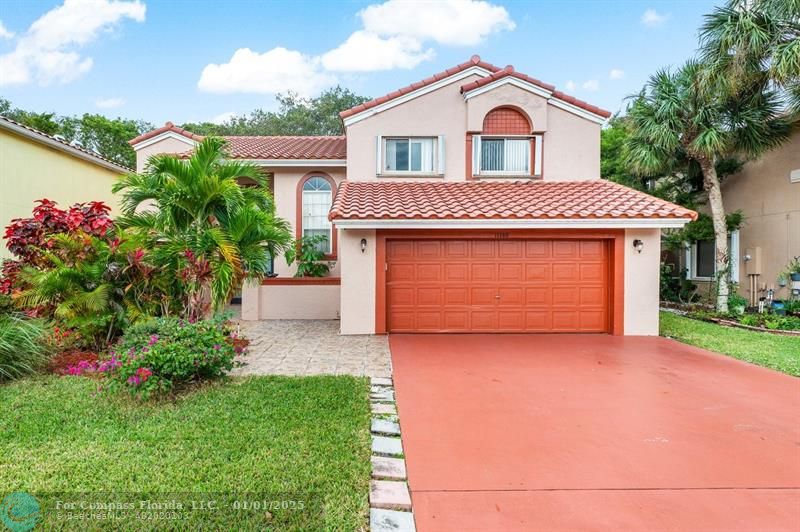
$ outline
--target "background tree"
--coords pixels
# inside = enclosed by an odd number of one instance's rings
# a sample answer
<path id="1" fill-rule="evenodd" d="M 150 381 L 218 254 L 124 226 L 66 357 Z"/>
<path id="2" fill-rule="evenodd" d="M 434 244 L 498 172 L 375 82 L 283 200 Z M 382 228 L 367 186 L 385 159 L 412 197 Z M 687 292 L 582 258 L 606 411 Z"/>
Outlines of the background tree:
<path id="1" fill-rule="evenodd" d="M 784 98 L 789 112 L 796 114 L 800 113 L 800 0 L 728 0 L 725 6 L 714 9 L 706 18 L 700 32 L 702 58 L 709 66 L 709 72 L 716 82 L 725 84 L 730 93 L 747 95 L 754 80 L 768 79 Z"/>
<path id="2" fill-rule="evenodd" d="M 119 118 L 111 119 L 99 114 L 85 114 L 81 116 L 59 116 L 52 112 L 41 113 L 31 112 L 14 107 L 9 100 L 0 98 L 0 116 L 4 116 L 49 135 L 60 135 L 68 142 L 77 141 L 85 148 L 95 152 L 107 159 L 129 168 L 134 168 L 136 159 L 134 150 L 128 144 L 129 140 L 145 132 L 154 129 L 153 125 L 145 121 Z"/>
<path id="3" fill-rule="evenodd" d="M 339 113 L 370 99 L 357 95 L 348 89 L 337 86 L 324 91 L 317 98 L 303 98 L 292 92 L 276 96 L 281 108 L 277 112 L 265 111 L 257 108 L 247 116 L 236 116 L 221 125 L 208 122 L 182 124 L 183 128 L 201 135 L 342 135 L 343 131 Z"/>
<path id="4" fill-rule="evenodd" d="M 703 63 L 692 60 L 677 70 L 661 70 L 651 77 L 640 94 L 634 98 L 628 108 L 628 116 L 631 126 L 631 134 L 626 143 L 626 153 L 631 169 L 638 173 L 648 175 L 659 172 L 670 172 L 687 160 L 699 167 L 712 218 L 715 238 L 715 261 L 718 285 L 716 306 L 719 312 L 728 312 L 729 277 L 729 263 L 726 217 L 717 165 L 726 159 L 735 158 L 742 160 L 755 158 L 765 151 L 775 147 L 787 139 L 790 133 L 790 123 L 783 111 L 779 94 L 770 88 L 767 79 L 752 76 L 745 89 L 731 93 L 725 83 L 713 81 Z"/>

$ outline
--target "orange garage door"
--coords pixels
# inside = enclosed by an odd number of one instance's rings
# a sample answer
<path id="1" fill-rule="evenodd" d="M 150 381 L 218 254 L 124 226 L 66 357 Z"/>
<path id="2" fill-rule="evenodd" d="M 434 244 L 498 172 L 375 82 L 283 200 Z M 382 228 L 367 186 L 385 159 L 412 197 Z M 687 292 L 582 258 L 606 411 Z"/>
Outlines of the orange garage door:
<path id="1" fill-rule="evenodd" d="M 386 276 L 387 330 L 393 332 L 605 332 L 610 330 L 608 243 L 603 240 L 482 240 L 458 239 L 436 240 L 386 240 L 387 268 Z"/>

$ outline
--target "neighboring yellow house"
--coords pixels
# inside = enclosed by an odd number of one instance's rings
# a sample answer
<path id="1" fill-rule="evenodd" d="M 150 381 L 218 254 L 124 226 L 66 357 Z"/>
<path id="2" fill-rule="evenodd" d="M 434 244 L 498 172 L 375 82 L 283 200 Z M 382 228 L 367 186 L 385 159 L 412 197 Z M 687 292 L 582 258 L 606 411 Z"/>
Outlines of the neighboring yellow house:
<path id="1" fill-rule="evenodd" d="M 105 159 L 90 151 L 30 128 L 4 117 L 0 117 L 0 227 L 5 228 L 12 219 L 30 216 L 36 200 L 46 198 L 55 201 L 63 208 L 78 202 L 103 201 L 116 212 L 118 208 L 117 200 L 110 190 L 117 177 L 132 170 Z M 0 258 L 10 258 L 4 239 L 0 251 Z"/>

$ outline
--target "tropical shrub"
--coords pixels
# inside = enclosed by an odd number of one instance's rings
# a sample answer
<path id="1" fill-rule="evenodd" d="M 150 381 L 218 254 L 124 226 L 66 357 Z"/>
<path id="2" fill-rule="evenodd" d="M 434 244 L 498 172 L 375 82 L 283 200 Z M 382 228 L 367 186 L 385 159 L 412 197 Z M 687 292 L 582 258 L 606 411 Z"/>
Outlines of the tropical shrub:
<path id="1" fill-rule="evenodd" d="M 146 398 L 153 394 L 166 392 L 181 384 L 215 378 L 224 375 L 234 367 L 234 358 L 237 353 L 233 340 L 235 336 L 232 329 L 223 318 L 198 321 L 193 323 L 177 317 L 161 317 L 131 325 L 115 347 L 111 357 L 100 370 L 108 373 L 112 381 L 112 388 L 124 389 L 136 396 Z"/>
<path id="2" fill-rule="evenodd" d="M 30 319 L 18 314 L 11 313 L 9 314 L 0 314 L 0 381 L 14 379 L 35 372 L 45 365 L 49 357 L 49 353 L 45 340 L 50 331 L 50 326 L 46 321 L 39 319 Z"/>
<path id="3" fill-rule="evenodd" d="M 325 262 L 325 255 L 322 244 L 328 241 L 324 235 L 317 235 L 312 237 L 299 238 L 294 245 L 288 248 L 285 253 L 285 257 L 288 264 L 296 263 L 297 267 L 295 277 L 322 277 L 326 275 L 330 269 L 329 265 Z"/>
<path id="4" fill-rule="evenodd" d="M 182 316 L 193 320 L 207 317 L 213 309 L 218 309 L 228 303 L 245 279 L 260 280 L 268 269 L 270 258 L 284 251 L 292 243 L 289 223 L 277 216 L 265 175 L 260 168 L 249 163 L 226 159 L 224 139 L 206 137 L 187 160 L 171 155 L 158 155 L 150 158 L 146 173 L 124 176 L 113 188 L 115 193 L 121 193 L 123 217 L 116 222 L 140 235 L 150 254 L 151 263 L 174 290 L 170 295 L 178 302 Z M 240 185 L 242 179 L 257 185 L 248 187 Z"/>

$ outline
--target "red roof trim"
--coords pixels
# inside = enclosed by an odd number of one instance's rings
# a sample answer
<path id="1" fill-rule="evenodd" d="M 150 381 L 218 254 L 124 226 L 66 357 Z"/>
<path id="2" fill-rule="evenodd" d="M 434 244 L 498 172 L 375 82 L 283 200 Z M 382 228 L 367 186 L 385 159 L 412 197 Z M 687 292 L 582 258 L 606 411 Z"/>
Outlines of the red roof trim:
<path id="1" fill-rule="evenodd" d="M 515 71 L 513 67 L 509 65 L 500 71 L 494 73 L 486 77 L 461 86 L 461 93 L 464 94 L 502 79 L 510 76 L 527 82 L 542 88 L 551 92 L 553 97 L 602 117 L 607 118 L 611 116 L 611 112 L 598 107 L 564 93 L 555 89 L 555 86 L 543 82 L 539 80 Z"/>
<path id="2" fill-rule="evenodd" d="M 140 135 L 129 141 L 129 145 L 133 146 L 149 139 L 167 132 L 172 132 L 180 135 L 192 140 L 200 141 L 205 137 L 193 133 L 189 131 L 174 125 L 172 122 L 168 121 L 161 127 Z"/>
<path id="3" fill-rule="evenodd" d="M 477 55 L 473 55 L 469 61 L 435 74 L 425 79 L 394 91 L 388 94 L 343 111 L 338 114 L 343 119 L 362 112 L 439 81 L 473 67 L 477 66 L 485 69 L 491 72 L 496 72 L 501 69 L 494 65 L 485 62 Z"/>
<path id="4" fill-rule="evenodd" d="M 227 141 L 226 148 L 229 157 L 236 159 L 249 159 L 253 160 L 262 159 L 289 160 L 341 160 L 346 159 L 346 137 L 342 136 L 223 136 L 222 138 Z M 188 150 L 179 154 L 179 158 L 189 158 L 194 150 Z"/>
<path id="5" fill-rule="evenodd" d="M 341 183 L 329 214 L 329 220 L 466 220 L 499 219 L 534 220 L 628 219 L 697 219 L 697 213 L 680 206 L 613 182 L 598 179 L 586 181 L 504 182 L 399 182 L 345 181 Z"/>

